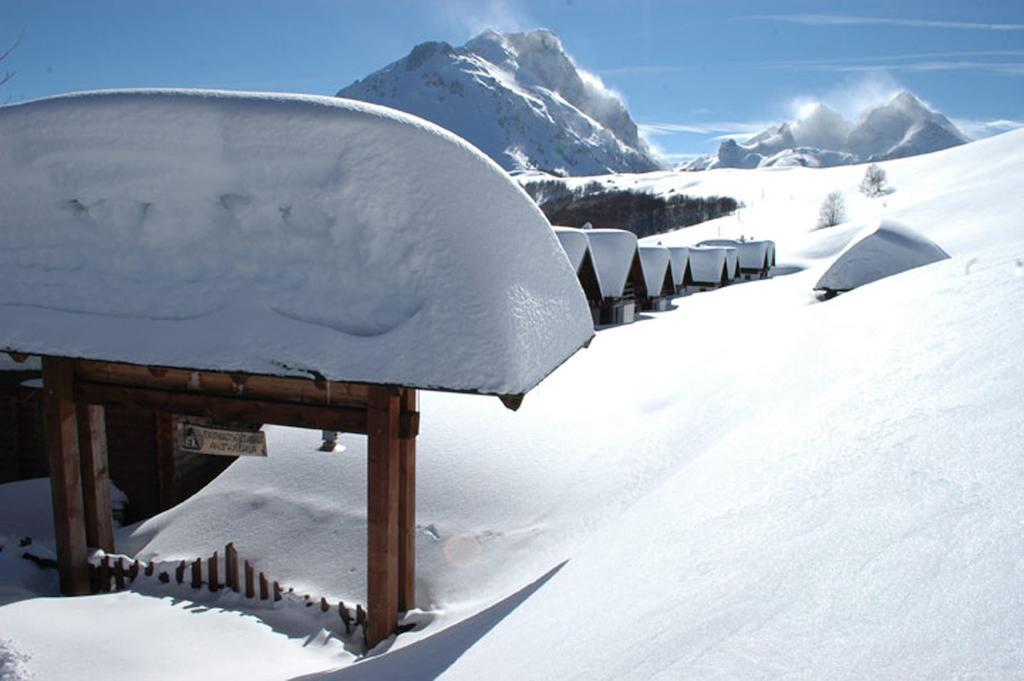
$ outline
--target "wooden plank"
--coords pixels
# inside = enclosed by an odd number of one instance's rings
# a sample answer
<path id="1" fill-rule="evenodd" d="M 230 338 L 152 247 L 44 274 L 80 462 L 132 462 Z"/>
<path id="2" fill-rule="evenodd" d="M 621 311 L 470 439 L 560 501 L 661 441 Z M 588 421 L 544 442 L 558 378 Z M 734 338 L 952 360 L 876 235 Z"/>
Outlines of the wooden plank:
<path id="1" fill-rule="evenodd" d="M 320 406 L 259 400 L 237 397 L 222 397 L 155 389 L 117 386 L 97 383 L 76 382 L 74 395 L 82 402 L 93 404 L 132 406 L 184 415 L 198 416 L 217 420 L 254 423 L 265 423 L 323 430 L 333 430 L 354 433 L 367 433 L 367 411 L 361 408 L 338 406 Z"/>
<path id="2" fill-rule="evenodd" d="M 233 543 L 230 543 L 225 546 L 225 576 L 226 586 L 237 593 L 240 591 L 239 580 L 238 553 Z"/>
<path id="3" fill-rule="evenodd" d="M 107 444 L 105 410 L 103 406 L 80 404 L 77 408 L 77 423 L 82 475 L 83 497 L 86 527 L 87 546 L 101 549 L 112 554 L 115 550 L 112 517 Z"/>
<path id="4" fill-rule="evenodd" d="M 88 360 L 77 360 L 75 369 L 77 378 L 84 381 L 118 385 L 181 391 L 190 391 L 223 396 L 244 396 L 252 398 L 320 405 L 344 405 L 365 407 L 368 393 L 367 384 L 323 380 L 318 378 L 284 377 L 257 375 L 237 372 L 198 371 Z"/>
<path id="5" fill-rule="evenodd" d="M 216 550 L 208 560 L 208 586 L 209 590 L 215 592 L 220 589 L 219 576 L 219 556 Z"/>
<path id="6" fill-rule="evenodd" d="M 246 559 L 243 564 L 244 566 L 245 594 L 246 598 L 255 598 L 255 573 L 253 565 Z"/>
<path id="7" fill-rule="evenodd" d="M 44 357 L 42 361 L 44 388 L 44 408 L 46 427 L 46 443 L 51 483 L 54 524 L 61 592 L 66 595 L 82 595 L 90 592 L 85 515 L 81 475 L 72 361 L 62 358 Z"/>
<path id="8" fill-rule="evenodd" d="M 399 436 L 400 390 L 372 385 L 369 393 L 368 416 L 368 572 L 368 590 L 366 638 L 368 648 L 372 648 L 392 634 L 397 628 L 399 585 L 398 557 L 399 551 Z"/>
<path id="9" fill-rule="evenodd" d="M 398 560 L 399 582 L 398 607 L 399 611 L 406 611 L 415 607 L 415 538 L 416 516 L 416 435 L 418 431 L 418 418 L 416 418 L 417 428 L 408 430 L 403 427 L 399 444 L 399 525 Z M 403 415 L 414 414 L 418 417 L 417 406 L 417 391 L 413 389 L 403 389 L 400 401 L 400 407 Z"/>

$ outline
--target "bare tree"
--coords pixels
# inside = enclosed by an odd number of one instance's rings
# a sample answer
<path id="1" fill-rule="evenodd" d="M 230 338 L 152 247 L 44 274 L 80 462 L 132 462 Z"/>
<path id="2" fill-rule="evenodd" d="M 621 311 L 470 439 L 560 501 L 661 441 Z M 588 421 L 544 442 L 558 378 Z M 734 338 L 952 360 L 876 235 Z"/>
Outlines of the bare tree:
<path id="1" fill-rule="evenodd" d="M 0 63 L 7 59 L 12 52 L 18 47 L 23 37 L 20 34 L 16 41 L 11 46 L 0 52 Z M 6 70 L 0 75 L 0 86 L 2 86 L 8 82 L 14 77 L 15 73 L 14 71 Z"/>
<path id="2" fill-rule="evenodd" d="M 825 228 L 834 226 L 840 224 L 846 220 L 846 208 L 844 196 L 841 191 L 833 191 L 826 196 L 819 209 L 819 215 L 817 225 L 818 228 Z"/>
<path id="3" fill-rule="evenodd" d="M 889 188 L 887 184 L 887 176 L 884 170 L 880 168 L 877 164 L 870 164 L 867 169 L 864 176 L 859 186 L 860 191 L 867 196 L 871 198 L 876 197 L 889 192 Z"/>

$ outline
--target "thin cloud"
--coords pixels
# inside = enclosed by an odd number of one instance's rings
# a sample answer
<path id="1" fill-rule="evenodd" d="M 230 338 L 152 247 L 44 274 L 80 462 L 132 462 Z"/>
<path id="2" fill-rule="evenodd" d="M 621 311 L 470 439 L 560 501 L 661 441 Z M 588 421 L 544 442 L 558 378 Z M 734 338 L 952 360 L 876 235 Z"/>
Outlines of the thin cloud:
<path id="1" fill-rule="evenodd" d="M 598 70 L 601 75 L 638 75 L 678 73 L 687 70 L 691 70 L 696 67 L 684 65 L 648 65 L 644 66 L 631 66 L 617 67 Z"/>
<path id="2" fill-rule="evenodd" d="M 1017 129 L 1024 128 L 1024 120 L 999 119 L 991 120 L 963 119 L 953 119 L 953 122 L 959 129 L 972 138 L 979 139 L 987 137 Z"/>
<path id="3" fill-rule="evenodd" d="M 535 25 L 530 16 L 520 3 L 513 0 L 490 0 L 483 2 L 476 0 L 450 0 L 443 5 L 449 23 L 459 27 L 467 36 L 472 37 L 487 29 L 503 32 L 519 32 L 527 30 Z"/>
<path id="4" fill-rule="evenodd" d="M 1024 50 L 1018 49 L 1011 50 L 978 50 L 939 52 L 909 53 L 885 55 L 877 55 L 818 59 L 788 60 L 769 62 L 752 62 L 751 65 L 768 69 L 793 69 L 798 71 L 800 67 L 809 66 L 820 66 L 834 64 L 854 64 L 880 62 L 892 62 L 922 60 L 945 59 L 959 57 L 1024 57 Z"/>
<path id="5" fill-rule="evenodd" d="M 815 26 L 891 26 L 911 28 L 1000 31 L 1024 31 L 1024 24 L 1012 23 L 992 23 L 896 18 L 822 14 L 764 14 L 744 17 L 749 20 L 763 20 Z"/>
<path id="6" fill-rule="evenodd" d="M 718 122 L 671 123 L 658 122 L 638 124 L 639 128 L 643 134 L 651 136 L 661 136 L 677 134 L 695 134 L 710 135 L 716 133 L 721 133 L 713 139 L 736 136 L 749 136 L 771 125 L 763 122 L 750 122 L 720 121 Z"/>
<path id="7" fill-rule="evenodd" d="M 937 61 L 874 63 L 809 63 L 800 66 L 798 70 L 822 72 L 855 73 L 875 72 L 880 71 L 925 73 L 938 72 L 965 71 L 1015 77 L 1024 75 L 1024 62 L 949 61 Z"/>

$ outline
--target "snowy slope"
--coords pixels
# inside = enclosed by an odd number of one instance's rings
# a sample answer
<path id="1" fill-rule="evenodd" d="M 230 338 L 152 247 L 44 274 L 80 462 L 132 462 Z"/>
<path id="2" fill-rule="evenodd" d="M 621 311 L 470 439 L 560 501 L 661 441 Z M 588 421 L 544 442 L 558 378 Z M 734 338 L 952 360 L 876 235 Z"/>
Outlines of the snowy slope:
<path id="1" fill-rule="evenodd" d="M 584 175 L 618 171 L 637 172 L 657 169 L 663 166 L 647 147 L 619 97 L 604 87 L 596 77 L 577 68 L 554 33 L 540 29 L 524 33 L 501 34 L 488 30 L 458 48 L 439 41 L 418 45 L 405 57 L 339 91 L 338 96 L 381 104 L 420 116 L 450 130 L 471 142 L 507 170 L 538 169 L 561 175 Z"/>
<path id="2" fill-rule="evenodd" d="M 353 666 L 344 654 L 326 661 L 315 679 L 518 678 L 898 679 L 1013 678 L 1023 666 L 1024 512 L 1020 499 L 1024 470 L 1018 444 L 1024 436 L 1024 326 L 1018 322 L 1024 278 L 1024 236 L 1019 227 L 1016 190 L 1024 181 L 1024 130 L 928 155 L 883 163 L 896 192 L 873 200 L 853 195 L 864 168 L 731 170 L 615 177 L 624 187 L 735 195 L 749 206 L 734 216 L 658 238 L 667 246 L 750 233 L 777 241 L 779 266 L 806 271 L 678 299 L 674 309 L 640 323 L 601 331 L 592 344 L 536 389 L 518 414 L 472 396 L 424 393 L 419 457 L 418 604 L 432 622 Z M 121 548 L 167 559 L 204 554 L 231 540 L 288 584 L 359 600 L 364 585 L 365 446 L 360 437 L 344 437 L 344 454 L 317 453 L 318 433 L 271 428 L 268 459 L 239 461 L 190 501 L 118 536 Z M 937 242 L 952 258 L 882 279 L 828 302 L 816 303 L 812 286 L 860 229 L 883 215 L 900 220 Z M 114 667 L 132 651 L 103 645 L 102 631 L 38 627 L 29 617 L 58 619 L 59 607 L 77 611 L 76 601 L 29 601 L 0 608 L 0 633 L 32 656 L 38 669 L 93 669 L 96 655 Z M 834 187 L 847 191 L 851 221 L 834 228 L 814 231 L 816 205 Z M 309 672 L 309 650 L 279 657 L 295 677 Z M 148 610 L 151 619 L 170 622 L 176 615 L 169 605 Z M 168 678 L 159 668 L 133 668 L 141 679 Z M 66 653 L 70 640 L 95 658 Z M 107 618 L 131 617 L 110 607 Z"/>
<path id="3" fill-rule="evenodd" d="M 722 142 L 716 154 L 696 158 L 682 166 L 682 170 L 704 170 L 716 168 L 751 168 L 781 166 L 827 167 L 899 158 L 932 152 L 966 143 L 969 139 L 941 113 L 930 109 L 909 91 L 901 91 L 886 104 L 865 110 L 855 124 L 847 121 L 837 112 L 820 103 L 810 107 L 799 119 L 768 128 L 742 143 L 729 139 Z"/>
<path id="4" fill-rule="evenodd" d="M 525 393 L 592 336 L 592 322 L 578 283 L 542 213 L 502 170 L 464 141 L 425 121 L 380 106 L 328 97 L 166 90 L 83 93 L 0 108 L 0 229 L 5 247 L 0 253 L 0 349 L 173 367 L 300 375 L 501 394 Z"/>

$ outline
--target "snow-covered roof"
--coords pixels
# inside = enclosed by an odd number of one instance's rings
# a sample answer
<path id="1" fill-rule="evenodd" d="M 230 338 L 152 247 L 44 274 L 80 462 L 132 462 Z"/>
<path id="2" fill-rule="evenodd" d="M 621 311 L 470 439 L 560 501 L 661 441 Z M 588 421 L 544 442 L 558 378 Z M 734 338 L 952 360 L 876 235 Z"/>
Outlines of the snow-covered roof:
<path id="1" fill-rule="evenodd" d="M 588 238 L 585 231 L 577 228 L 558 226 L 552 226 L 555 234 L 562 246 L 573 268 L 578 272 L 586 254 L 590 250 Z"/>
<path id="2" fill-rule="evenodd" d="M 816 290 L 845 291 L 911 269 L 949 258 L 944 250 L 925 236 L 902 224 L 888 219 L 883 219 L 876 225 L 863 230 L 841 251 L 832 264 L 815 286 Z"/>
<path id="3" fill-rule="evenodd" d="M 771 262 L 770 252 L 774 250 L 773 244 L 766 240 L 753 240 L 743 241 L 727 239 L 711 239 L 699 242 L 699 245 L 722 246 L 734 247 L 738 253 L 740 267 L 746 269 L 761 269 L 766 261 Z"/>
<path id="4" fill-rule="evenodd" d="M 682 285 L 684 279 L 686 267 L 689 260 L 688 247 L 680 247 L 673 246 L 668 247 L 675 286 Z"/>
<path id="5" fill-rule="evenodd" d="M 661 246 L 640 245 L 638 249 L 646 288 L 648 297 L 657 297 L 661 294 L 670 261 L 670 254 L 668 248 Z"/>
<path id="6" fill-rule="evenodd" d="M 178 367 L 283 375 L 322 374 L 325 378 L 497 394 L 525 393 L 593 336 L 592 321 L 577 279 L 542 213 L 498 166 L 453 134 L 417 118 L 379 106 L 328 97 L 201 91 L 154 90 L 82 93 L 0 107 L 0 311 L 0 350 Z"/>
<path id="7" fill-rule="evenodd" d="M 602 296 L 608 298 L 618 298 L 622 296 L 634 257 L 637 252 L 637 237 L 632 232 L 616 229 L 592 229 L 586 231 L 601 287 Z"/>
<path id="8" fill-rule="evenodd" d="M 736 250 L 723 246 L 698 246 L 689 248 L 689 260 L 692 278 L 695 283 L 719 283 L 722 278 L 723 266 L 726 264 L 729 250 Z M 731 273 L 727 271 L 727 279 L 731 278 Z"/>

